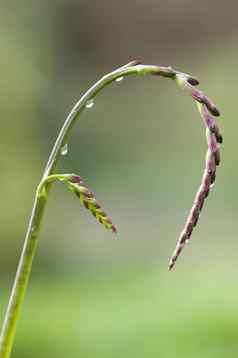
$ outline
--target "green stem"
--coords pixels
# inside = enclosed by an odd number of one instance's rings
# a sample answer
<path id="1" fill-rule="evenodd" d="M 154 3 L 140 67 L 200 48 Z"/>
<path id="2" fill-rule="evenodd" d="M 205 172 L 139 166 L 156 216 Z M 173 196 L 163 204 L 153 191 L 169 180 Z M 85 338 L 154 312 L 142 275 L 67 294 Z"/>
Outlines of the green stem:
<path id="1" fill-rule="evenodd" d="M 16 327 L 29 279 L 33 260 L 37 247 L 39 231 L 52 183 L 46 180 L 48 176 L 52 175 L 60 157 L 61 148 L 67 143 L 70 133 L 81 113 L 85 108 L 88 101 L 92 99 L 105 87 L 116 80 L 117 78 L 132 75 L 148 75 L 146 74 L 158 75 L 175 79 L 176 71 L 169 67 L 152 66 L 130 63 L 104 76 L 86 92 L 76 104 L 68 116 L 57 138 L 54 146 L 50 155 L 41 180 L 40 184 L 37 189 L 34 203 L 25 239 L 23 248 L 8 305 L 0 337 L 0 358 L 8 358 L 10 357 L 16 330 Z M 45 186 L 45 195 L 41 193 L 42 186 Z"/>

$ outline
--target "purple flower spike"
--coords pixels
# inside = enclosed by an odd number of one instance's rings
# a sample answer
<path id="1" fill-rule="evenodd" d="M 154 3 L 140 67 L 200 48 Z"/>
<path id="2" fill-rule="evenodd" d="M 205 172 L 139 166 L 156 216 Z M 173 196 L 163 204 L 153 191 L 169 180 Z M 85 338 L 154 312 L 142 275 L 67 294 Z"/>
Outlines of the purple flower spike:
<path id="1" fill-rule="evenodd" d="M 198 220 L 206 198 L 208 196 L 211 189 L 214 184 L 216 177 L 216 168 L 220 163 L 220 154 L 219 145 L 222 141 L 222 137 L 218 126 L 216 122 L 214 117 L 212 117 L 208 111 L 209 109 L 202 96 L 201 92 L 194 90 L 192 95 L 199 103 L 199 110 L 201 114 L 206 129 L 207 145 L 208 148 L 206 156 L 206 161 L 204 173 L 201 184 L 195 197 L 194 203 L 191 209 L 189 214 L 185 225 L 180 236 L 173 254 L 170 260 L 168 269 L 172 270 L 176 262 L 186 243 L 190 240 L 193 230 L 196 225 Z"/>
<path id="2" fill-rule="evenodd" d="M 207 197 L 210 190 L 211 180 L 211 176 L 208 172 L 206 168 L 205 171 L 200 188 L 195 198 L 194 204 L 189 214 L 184 228 L 181 234 L 174 252 L 170 261 L 168 269 L 172 270 L 178 257 L 182 251 L 185 245 L 190 239 L 193 230 L 196 225 L 206 197 Z"/>
<path id="3" fill-rule="evenodd" d="M 197 101 L 198 103 L 205 104 L 208 110 L 211 114 L 215 116 L 219 116 L 220 114 L 219 110 L 217 108 L 213 102 L 206 96 L 205 96 L 203 92 L 194 87 L 194 85 L 198 85 L 197 84 L 196 78 L 194 81 L 194 78 L 189 78 L 189 76 L 183 73 L 181 73 L 177 72 L 176 75 L 175 79 L 177 83 L 180 87 L 181 88 L 185 90 L 191 95 L 193 99 Z"/>

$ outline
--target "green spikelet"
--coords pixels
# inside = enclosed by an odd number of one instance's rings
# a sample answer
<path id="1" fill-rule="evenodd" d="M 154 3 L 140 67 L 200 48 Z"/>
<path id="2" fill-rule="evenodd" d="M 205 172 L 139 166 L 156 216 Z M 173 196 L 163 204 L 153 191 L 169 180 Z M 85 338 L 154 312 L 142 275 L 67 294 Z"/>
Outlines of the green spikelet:
<path id="1" fill-rule="evenodd" d="M 80 201 L 85 207 L 87 209 L 93 214 L 100 223 L 104 225 L 106 229 L 108 229 L 113 230 L 111 231 L 115 233 L 117 232 L 117 228 L 116 227 L 106 213 L 105 213 L 96 199 L 94 193 L 87 188 L 87 187 L 83 185 L 83 182 L 81 177 L 76 175 L 72 175 L 66 180 L 64 180 L 69 189 L 76 194 L 76 195 L 80 200 Z"/>

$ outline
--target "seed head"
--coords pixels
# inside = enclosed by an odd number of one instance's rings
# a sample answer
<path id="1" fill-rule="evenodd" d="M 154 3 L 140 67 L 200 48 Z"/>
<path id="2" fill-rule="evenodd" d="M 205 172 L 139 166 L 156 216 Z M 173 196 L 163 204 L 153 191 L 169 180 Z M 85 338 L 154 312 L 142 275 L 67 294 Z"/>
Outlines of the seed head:
<path id="1" fill-rule="evenodd" d="M 114 234 L 117 230 L 115 225 L 113 224 L 111 220 L 107 215 L 102 209 L 100 205 L 97 201 L 93 192 L 88 189 L 83 183 L 83 181 L 81 177 L 76 175 L 72 175 L 69 179 L 70 180 L 65 181 L 70 190 L 74 192 L 81 202 L 85 207 L 87 209 L 93 214 L 93 216 L 97 218 L 100 223 L 104 225 L 106 229 L 111 229 Z"/>
<path id="2" fill-rule="evenodd" d="M 198 220 L 205 201 L 210 191 L 214 184 L 216 177 L 216 168 L 220 163 L 220 153 L 219 144 L 222 143 L 222 137 L 218 126 L 214 117 L 213 118 L 209 112 L 209 108 L 200 91 L 196 92 L 192 90 L 192 96 L 198 103 L 199 111 L 202 117 L 206 130 L 207 146 L 207 150 L 204 173 L 203 175 L 201 184 L 195 197 L 194 203 L 191 209 L 187 219 L 186 223 L 177 243 L 176 247 L 172 256 L 170 260 L 168 269 L 172 270 L 176 262 L 178 257 L 182 251 L 186 243 L 190 240 L 193 230 L 196 225 Z"/>

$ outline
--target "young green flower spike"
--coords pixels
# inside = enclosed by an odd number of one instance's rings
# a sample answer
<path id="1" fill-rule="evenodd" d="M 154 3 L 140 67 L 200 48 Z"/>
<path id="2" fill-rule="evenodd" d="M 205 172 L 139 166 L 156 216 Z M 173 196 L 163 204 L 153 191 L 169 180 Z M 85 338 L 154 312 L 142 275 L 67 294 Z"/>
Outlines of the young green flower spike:
<path id="1" fill-rule="evenodd" d="M 75 175 L 70 176 L 65 182 L 69 189 L 76 194 L 76 195 L 80 200 L 80 201 L 85 207 L 87 209 L 97 218 L 100 223 L 104 225 L 106 229 L 111 229 L 114 233 L 118 232 L 116 227 L 112 222 L 110 218 L 107 215 L 102 209 L 100 205 L 97 201 L 95 197 L 93 192 L 83 185 L 82 177 Z"/>
<path id="2" fill-rule="evenodd" d="M 93 192 L 88 189 L 83 183 L 81 176 L 73 174 L 54 174 L 45 178 L 40 184 L 38 188 L 38 198 L 43 197 L 48 194 L 46 194 L 46 186 L 55 181 L 59 181 L 64 183 L 68 188 L 71 191 L 79 198 L 81 203 L 97 218 L 99 222 L 105 226 L 105 228 L 110 229 L 115 233 L 117 232 L 117 229 L 105 212 L 102 209 L 100 205 L 97 201 Z"/>

